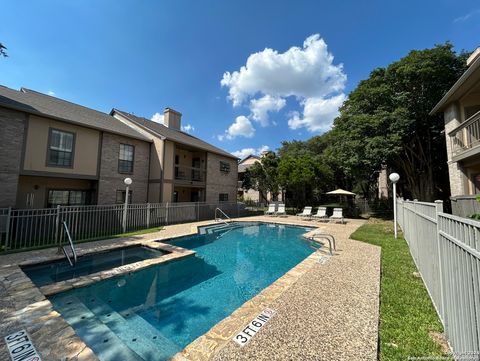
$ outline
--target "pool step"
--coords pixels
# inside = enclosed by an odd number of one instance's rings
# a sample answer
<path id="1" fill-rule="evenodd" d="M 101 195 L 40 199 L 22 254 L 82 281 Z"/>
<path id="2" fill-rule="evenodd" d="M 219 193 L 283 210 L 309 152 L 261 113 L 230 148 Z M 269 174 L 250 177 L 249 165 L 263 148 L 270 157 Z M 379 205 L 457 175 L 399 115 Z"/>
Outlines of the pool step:
<path id="1" fill-rule="evenodd" d="M 102 300 L 95 298 L 87 301 L 88 307 L 76 297 L 69 297 L 70 304 L 65 304 L 59 307 L 60 312 L 64 311 L 65 314 L 76 315 L 65 319 L 73 326 L 79 336 L 92 348 L 102 361 L 124 360 L 129 361 L 147 361 L 166 360 L 182 349 L 164 336 L 150 324 L 132 310 L 126 310 L 119 313 Z M 110 355 L 112 349 L 117 350 L 122 353 Z"/>
<path id="2" fill-rule="evenodd" d="M 76 297 L 71 297 L 72 303 L 58 308 L 61 314 L 74 329 L 77 334 L 94 352 L 101 361 L 115 361 L 119 360 L 132 361 L 144 361 L 141 357 L 129 347 L 107 326 L 103 323 Z M 66 315 L 76 315 L 71 317 Z"/>

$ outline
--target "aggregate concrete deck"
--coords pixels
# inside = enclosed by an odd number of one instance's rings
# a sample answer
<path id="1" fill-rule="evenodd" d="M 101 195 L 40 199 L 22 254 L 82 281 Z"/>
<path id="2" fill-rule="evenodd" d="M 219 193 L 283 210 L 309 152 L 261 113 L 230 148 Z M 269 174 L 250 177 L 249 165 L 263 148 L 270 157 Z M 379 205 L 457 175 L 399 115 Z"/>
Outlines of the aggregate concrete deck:
<path id="1" fill-rule="evenodd" d="M 376 360 L 380 266 L 380 249 L 374 246 L 349 240 L 348 236 L 363 222 L 350 220 L 346 225 L 321 223 L 299 220 L 295 217 L 251 217 L 239 219 L 243 221 L 262 221 L 303 225 L 315 225 L 336 236 L 337 242 L 337 251 L 334 257 L 328 258 L 324 249 L 316 252 L 213 328 L 208 333 L 191 343 L 176 359 L 205 360 L 238 360 L 254 358 L 258 360 L 288 360 L 292 359 L 313 360 Z M 8 359 L 3 336 L 25 327 L 30 333 L 39 353 L 47 360 L 60 360 L 66 357 L 70 360 L 93 360 L 97 359 L 57 312 L 51 309 L 51 305 L 42 292 L 32 284 L 19 268 L 18 264 L 49 260 L 55 257 L 55 250 L 50 249 L 0 256 L 0 316 L 5 321 L 0 324 L 0 359 Z M 166 226 L 162 231 L 140 236 L 79 244 L 78 253 L 94 252 L 114 247 L 125 246 L 196 233 L 198 226 L 211 224 L 212 221 Z M 243 349 L 230 339 L 266 307 L 275 308 L 276 314 Z"/>

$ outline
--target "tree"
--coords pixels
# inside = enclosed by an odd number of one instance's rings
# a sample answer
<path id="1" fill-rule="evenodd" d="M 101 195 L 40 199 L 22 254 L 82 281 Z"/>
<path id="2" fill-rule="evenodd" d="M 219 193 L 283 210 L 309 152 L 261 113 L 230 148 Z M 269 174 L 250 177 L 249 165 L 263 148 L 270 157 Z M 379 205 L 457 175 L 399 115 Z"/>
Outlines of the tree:
<path id="1" fill-rule="evenodd" d="M 346 176 L 354 179 L 356 184 L 363 184 L 368 189 L 376 179 L 377 173 L 384 164 L 401 173 L 405 196 L 426 200 L 432 200 L 436 198 L 448 199 L 449 191 L 445 139 L 443 134 L 444 124 L 441 115 L 429 115 L 430 111 L 466 69 L 465 60 L 468 54 L 463 52 L 457 55 L 449 42 L 429 49 L 412 51 L 405 57 L 385 68 L 374 69 L 367 80 L 362 81 L 352 93 L 342 107 L 330 135 L 333 141 L 325 152 L 326 157 L 335 161 Z"/>
<path id="2" fill-rule="evenodd" d="M 264 200 L 267 199 L 267 194 L 271 193 L 273 200 L 277 198 L 279 191 L 279 186 L 277 176 L 277 171 L 279 159 L 274 152 L 269 152 L 262 156 L 260 161 L 255 163 L 247 169 L 244 176 L 243 187 L 246 189 L 254 189 L 260 192 Z"/>
<path id="3" fill-rule="evenodd" d="M 8 57 L 8 54 L 6 52 L 7 48 L 1 43 L 0 44 L 0 56 L 7 57 Z"/>
<path id="4" fill-rule="evenodd" d="M 306 205 L 306 203 L 312 204 L 311 202 L 319 199 L 320 195 L 326 191 L 326 187 L 330 184 L 332 176 L 331 169 L 325 163 L 317 161 L 318 159 L 308 154 L 298 157 L 293 157 L 285 154 L 281 159 L 278 168 L 278 180 L 280 185 L 292 195 L 291 199 L 296 208 L 300 208 Z"/>

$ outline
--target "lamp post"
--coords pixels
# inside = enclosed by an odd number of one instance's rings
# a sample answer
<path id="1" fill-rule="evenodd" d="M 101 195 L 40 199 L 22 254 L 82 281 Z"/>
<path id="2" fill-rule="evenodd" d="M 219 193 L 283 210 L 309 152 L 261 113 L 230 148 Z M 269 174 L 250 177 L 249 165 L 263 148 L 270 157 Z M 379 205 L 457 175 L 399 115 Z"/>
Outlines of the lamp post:
<path id="1" fill-rule="evenodd" d="M 126 233 L 127 213 L 128 204 L 129 192 L 129 187 L 132 183 L 132 179 L 127 177 L 127 178 L 124 179 L 124 183 L 126 187 L 125 199 L 123 217 L 122 227 L 123 229 L 123 233 Z"/>
<path id="2" fill-rule="evenodd" d="M 391 173 L 389 176 L 389 178 L 393 185 L 393 199 L 394 205 L 393 203 L 394 215 L 394 234 L 395 240 L 397 237 L 397 211 L 396 202 L 397 204 L 396 195 L 396 184 L 400 178 L 399 174 L 395 173 Z"/>

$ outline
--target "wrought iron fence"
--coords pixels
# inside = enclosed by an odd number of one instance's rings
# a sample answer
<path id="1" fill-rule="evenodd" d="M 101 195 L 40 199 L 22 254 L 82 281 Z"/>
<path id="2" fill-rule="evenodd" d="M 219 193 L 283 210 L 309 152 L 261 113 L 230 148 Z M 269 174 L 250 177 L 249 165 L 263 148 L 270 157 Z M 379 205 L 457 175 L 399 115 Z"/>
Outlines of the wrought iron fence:
<path id="1" fill-rule="evenodd" d="M 398 200 L 397 206 L 398 223 L 402 229 L 411 253 L 445 329 L 445 333 L 454 352 L 480 357 L 480 222 L 443 213 L 443 205 L 441 201 L 432 203 Z"/>
<path id="2" fill-rule="evenodd" d="M 219 207 L 230 217 L 248 216 L 249 212 L 242 203 L 198 203 L 191 203 L 129 204 L 125 210 L 124 205 L 65 206 L 59 206 L 55 208 L 35 209 L 0 209 L 0 252 L 31 249 L 39 247 L 52 246 L 62 244 L 66 240 L 62 223 L 66 221 L 74 241 L 82 241 L 98 239 L 133 231 L 173 224 L 214 219 L 215 215 L 215 208 Z M 126 220 L 124 229 L 123 223 L 124 215 Z"/>

